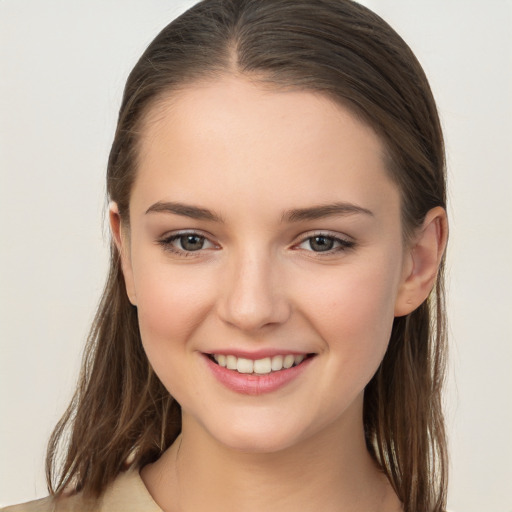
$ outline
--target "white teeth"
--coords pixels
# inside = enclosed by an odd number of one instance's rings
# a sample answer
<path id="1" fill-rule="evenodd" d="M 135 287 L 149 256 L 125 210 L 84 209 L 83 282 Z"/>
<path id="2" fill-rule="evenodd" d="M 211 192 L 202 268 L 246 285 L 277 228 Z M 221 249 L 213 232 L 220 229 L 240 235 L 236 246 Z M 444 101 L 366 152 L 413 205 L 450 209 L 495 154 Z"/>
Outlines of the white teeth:
<path id="1" fill-rule="evenodd" d="M 305 359 L 305 355 L 295 355 L 291 354 L 283 355 L 278 355 L 255 360 L 244 358 L 238 358 L 234 355 L 214 354 L 213 358 L 220 366 L 225 367 L 230 370 L 235 370 L 243 374 L 255 374 L 262 375 L 290 368 L 301 363 Z"/>
<path id="2" fill-rule="evenodd" d="M 249 359 L 242 358 L 238 358 L 237 361 L 237 371 L 240 373 L 244 373 L 246 374 L 253 373 L 254 365 L 254 361 L 253 361 Z"/>
<path id="3" fill-rule="evenodd" d="M 286 370 L 287 369 L 292 367 L 295 361 L 295 356 L 293 355 L 287 355 L 284 357 L 283 366 Z"/>
<path id="4" fill-rule="evenodd" d="M 283 367 L 283 356 L 279 355 L 272 357 L 271 367 L 272 371 L 278 371 L 282 369 Z"/>
<path id="5" fill-rule="evenodd" d="M 236 370 L 237 368 L 237 359 L 236 357 L 232 355 L 228 355 L 227 357 L 226 355 L 226 367 L 231 370 Z"/>
<path id="6" fill-rule="evenodd" d="M 254 373 L 259 374 L 266 374 L 270 373 L 272 369 L 271 364 L 271 359 L 272 358 L 268 357 L 263 359 L 257 360 L 254 361 Z"/>

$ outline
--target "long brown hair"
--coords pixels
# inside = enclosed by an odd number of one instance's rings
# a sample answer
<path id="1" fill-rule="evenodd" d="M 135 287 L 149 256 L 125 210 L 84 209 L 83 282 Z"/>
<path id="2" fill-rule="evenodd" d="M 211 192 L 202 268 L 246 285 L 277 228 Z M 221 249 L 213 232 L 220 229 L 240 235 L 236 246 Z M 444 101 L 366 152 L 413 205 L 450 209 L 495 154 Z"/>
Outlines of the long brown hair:
<path id="1" fill-rule="evenodd" d="M 109 198 L 117 203 L 124 223 L 128 222 L 129 198 L 137 167 L 139 133 L 147 114 L 164 97 L 199 80 L 210 79 L 232 72 L 275 87 L 318 91 L 349 108 L 380 135 L 386 146 L 389 174 L 401 190 L 403 231 L 406 241 L 434 206 L 445 207 L 445 163 L 443 139 L 435 103 L 425 75 L 409 47 L 391 27 L 373 12 L 350 0 L 203 0 L 164 28 L 145 51 L 128 78 L 108 164 L 107 187 Z M 103 295 L 89 336 L 76 394 L 50 439 L 47 457 L 47 478 L 50 492 L 58 497 L 68 487 L 94 498 L 129 464 L 139 467 L 157 459 L 172 443 L 181 430 L 180 408 L 154 374 L 141 345 L 136 309 L 127 299 L 118 251 L 112 243 L 110 270 Z M 443 264 L 430 298 L 411 314 L 395 319 L 387 352 L 378 371 L 364 390 L 364 425 L 368 450 L 389 478 L 406 512 L 439 512 L 445 508 L 447 481 L 446 443 L 441 401 L 446 351 Z M 61 449 L 66 455 L 58 462 Z"/>

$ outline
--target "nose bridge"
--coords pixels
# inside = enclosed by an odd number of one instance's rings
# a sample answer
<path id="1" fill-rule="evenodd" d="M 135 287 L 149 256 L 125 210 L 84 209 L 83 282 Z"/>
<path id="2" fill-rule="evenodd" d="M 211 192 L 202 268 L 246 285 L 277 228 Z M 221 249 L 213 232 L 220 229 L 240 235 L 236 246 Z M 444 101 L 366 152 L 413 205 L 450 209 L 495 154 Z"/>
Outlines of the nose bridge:
<path id="1" fill-rule="evenodd" d="M 288 317 L 290 310 L 283 287 L 282 276 L 276 260 L 269 251 L 252 246 L 244 248 L 234 253 L 230 259 L 224 284 L 221 284 L 223 290 L 219 312 L 224 321 L 244 331 L 254 331 L 267 325 L 283 323 Z"/>

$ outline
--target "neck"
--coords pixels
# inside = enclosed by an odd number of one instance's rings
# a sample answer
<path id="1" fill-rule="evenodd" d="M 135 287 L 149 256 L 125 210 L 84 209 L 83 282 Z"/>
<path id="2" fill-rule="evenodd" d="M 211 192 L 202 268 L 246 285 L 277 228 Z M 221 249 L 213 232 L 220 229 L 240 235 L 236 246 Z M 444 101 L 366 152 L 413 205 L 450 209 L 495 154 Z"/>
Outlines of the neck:
<path id="1" fill-rule="evenodd" d="M 182 434 L 157 462 L 144 468 L 140 474 L 154 499 L 165 512 L 235 512 L 254 512 L 264 510 L 268 512 L 311 511 L 337 512 L 342 510 L 347 512 L 400 510 L 397 499 L 384 475 L 377 469 L 366 448 L 362 423 L 362 414 L 343 419 L 298 444 L 273 453 L 251 453 L 235 450 L 220 443 L 209 435 L 196 421 L 184 414 Z"/>

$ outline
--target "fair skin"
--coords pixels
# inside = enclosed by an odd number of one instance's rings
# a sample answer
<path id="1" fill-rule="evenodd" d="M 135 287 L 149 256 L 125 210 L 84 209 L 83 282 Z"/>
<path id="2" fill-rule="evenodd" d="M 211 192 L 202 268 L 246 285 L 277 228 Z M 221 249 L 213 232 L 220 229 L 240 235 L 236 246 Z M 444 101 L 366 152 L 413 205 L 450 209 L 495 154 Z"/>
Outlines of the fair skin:
<path id="1" fill-rule="evenodd" d="M 142 469 L 141 476 L 153 498 L 165 512 L 210 511 L 398 511 L 401 507 L 389 484 L 369 456 L 365 444 L 362 419 L 363 391 L 385 354 L 394 317 L 409 313 L 425 300 L 433 284 L 446 239 L 446 217 L 441 207 L 431 210 L 414 240 L 404 245 L 400 217 L 400 193 L 384 168 L 384 146 L 377 135 L 347 110 L 320 95 L 309 92 L 284 92 L 259 85 L 241 77 L 227 76 L 172 94 L 150 112 L 143 127 L 138 173 L 130 199 L 130 226 L 123 225 L 114 203 L 110 210 L 111 226 L 121 255 L 128 296 L 137 307 L 143 346 L 158 377 L 183 408 L 183 433 L 158 461 Z M 251 361 L 265 361 L 256 375 L 222 367 L 222 355 Z M 280 356 L 300 356 L 296 369 L 261 369 Z"/>

